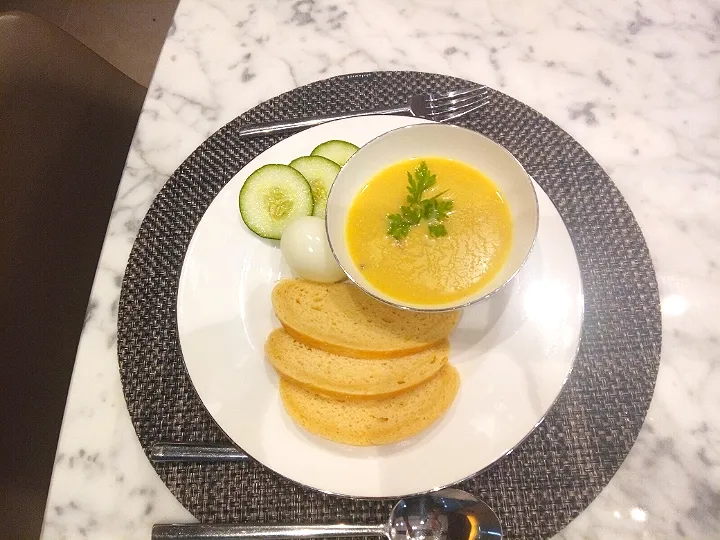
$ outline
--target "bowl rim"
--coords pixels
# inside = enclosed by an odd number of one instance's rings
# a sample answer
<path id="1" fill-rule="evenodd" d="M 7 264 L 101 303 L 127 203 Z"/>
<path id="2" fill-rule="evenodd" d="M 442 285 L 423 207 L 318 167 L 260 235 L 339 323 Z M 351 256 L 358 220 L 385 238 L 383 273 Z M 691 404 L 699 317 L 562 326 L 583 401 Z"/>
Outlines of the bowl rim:
<path id="1" fill-rule="evenodd" d="M 498 147 L 515 162 L 523 173 L 523 177 L 532 194 L 535 212 L 535 218 L 532 231 L 532 239 L 529 247 L 522 260 L 506 280 L 492 290 L 481 296 L 470 299 L 462 298 L 459 303 L 450 305 L 428 306 L 409 305 L 398 301 L 394 301 L 380 296 L 360 283 L 341 262 L 332 241 L 327 216 L 325 220 L 325 230 L 330 250 L 337 263 L 351 282 L 367 294 L 380 301 L 395 308 L 409 311 L 429 313 L 440 313 L 461 310 L 491 297 L 506 287 L 518 274 L 525 265 L 535 247 L 539 226 L 539 204 L 532 178 L 517 158 L 506 148 L 491 138 L 479 132 L 459 126 L 429 121 L 394 128 L 375 137 L 360 147 L 341 167 L 336 179 L 363 149 L 383 138 L 400 131 L 414 129 L 425 129 L 429 126 L 436 127 L 440 126 L 461 132 L 468 132 L 475 136 L 482 137 Z M 329 200 L 337 184 L 334 180 L 328 192 L 327 200 Z"/>

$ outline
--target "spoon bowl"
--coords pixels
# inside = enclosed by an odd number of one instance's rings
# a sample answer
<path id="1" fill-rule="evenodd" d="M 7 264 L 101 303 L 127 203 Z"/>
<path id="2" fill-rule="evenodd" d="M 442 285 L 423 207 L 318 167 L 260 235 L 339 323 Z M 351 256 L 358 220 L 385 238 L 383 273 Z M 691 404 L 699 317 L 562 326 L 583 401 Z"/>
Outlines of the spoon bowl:
<path id="1" fill-rule="evenodd" d="M 502 529 L 498 518 L 488 505 L 466 492 L 455 489 L 445 489 L 427 495 L 402 499 L 397 503 L 391 512 L 386 536 L 391 540 L 486 540 L 502 538 Z"/>

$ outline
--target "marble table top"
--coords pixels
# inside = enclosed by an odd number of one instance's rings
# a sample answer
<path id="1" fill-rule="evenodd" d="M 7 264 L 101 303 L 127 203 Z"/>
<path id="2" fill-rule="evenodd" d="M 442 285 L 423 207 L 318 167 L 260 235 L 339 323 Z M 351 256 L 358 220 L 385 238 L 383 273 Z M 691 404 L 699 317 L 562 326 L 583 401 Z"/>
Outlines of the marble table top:
<path id="1" fill-rule="evenodd" d="M 656 1 L 626 0 L 545 0 L 542 4 L 525 0 L 364 0 L 181 0 L 149 89 L 113 209 L 88 308 L 66 408 L 46 510 L 43 538 L 147 539 L 153 522 L 192 521 L 192 516 L 172 497 L 145 457 L 131 425 L 122 394 L 117 366 L 116 322 L 120 282 L 135 235 L 151 201 L 171 173 L 206 137 L 243 111 L 276 94 L 325 77 L 359 71 L 408 69 L 444 73 L 488 84 L 532 106 L 559 124 L 589 150 L 618 185 L 644 231 L 657 271 L 663 310 L 663 353 L 655 395 L 639 439 L 616 475 L 595 502 L 555 538 L 566 539 L 614 539 L 717 538 L 720 530 L 720 333 L 717 327 L 720 283 L 720 4 L 715 0 Z"/>

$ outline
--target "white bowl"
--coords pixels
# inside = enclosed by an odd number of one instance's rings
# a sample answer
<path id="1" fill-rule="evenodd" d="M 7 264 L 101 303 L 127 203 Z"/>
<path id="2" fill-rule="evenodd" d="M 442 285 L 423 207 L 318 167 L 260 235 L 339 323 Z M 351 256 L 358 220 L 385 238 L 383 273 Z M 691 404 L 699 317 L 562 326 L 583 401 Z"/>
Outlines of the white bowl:
<path id="1" fill-rule="evenodd" d="M 538 230 L 538 201 L 530 178 L 520 163 L 506 149 L 479 133 L 452 125 L 427 123 L 407 126 L 390 131 L 376 138 L 358 150 L 342 168 L 330 190 L 327 203 L 326 224 L 330 246 L 338 262 L 349 278 L 366 292 L 380 300 L 401 308 L 425 311 L 444 311 L 462 308 L 486 298 L 501 288 L 515 276 L 526 260 L 533 246 Z M 491 282 L 474 293 L 452 302 L 430 306 L 403 302 L 378 290 L 362 274 L 350 256 L 346 240 L 346 227 L 350 206 L 361 189 L 378 173 L 389 166 L 401 161 L 426 156 L 442 157 L 460 161 L 479 170 L 492 180 L 502 193 L 510 209 L 513 226 L 512 246 L 506 262 Z"/>

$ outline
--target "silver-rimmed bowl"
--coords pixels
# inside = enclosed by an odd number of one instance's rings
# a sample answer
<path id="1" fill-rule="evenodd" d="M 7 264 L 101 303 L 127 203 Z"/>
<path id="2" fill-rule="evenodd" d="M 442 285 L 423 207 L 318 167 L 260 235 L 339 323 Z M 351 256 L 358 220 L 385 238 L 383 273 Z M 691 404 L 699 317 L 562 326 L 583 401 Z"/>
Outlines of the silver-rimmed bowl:
<path id="1" fill-rule="evenodd" d="M 537 234 L 539 213 L 536 193 L 531 179 L 520 163 L 505 148 L 479 133 L 456 126 L 434 123 L 423 123 L 395 129 L 376 138 L 358 150 L 342 168 L 333 184 L 328 197 L 326 212 L 326 225 L 329 243 L 336 259 L 349 278 L 363 290 L 377 299 L 400 308 L 422 311 L 448 311 L 462 308 L 485 299 L 506 285 L 518 272 L 530 254 Z M 512 244 L 506 262 L 492 280 L 479 290 L 455 301 L 439 304 L 419 304 L 402 301 L 379 290 L 367 280 L 351 257 L 346 239 L 349 210 L 355 198 L 366 184 L 382 170 L 401 161 L 427 156 L 441 157 L 460 161 L 482 172 L 496 184 L 509 206 L 513 225 Z"/>

